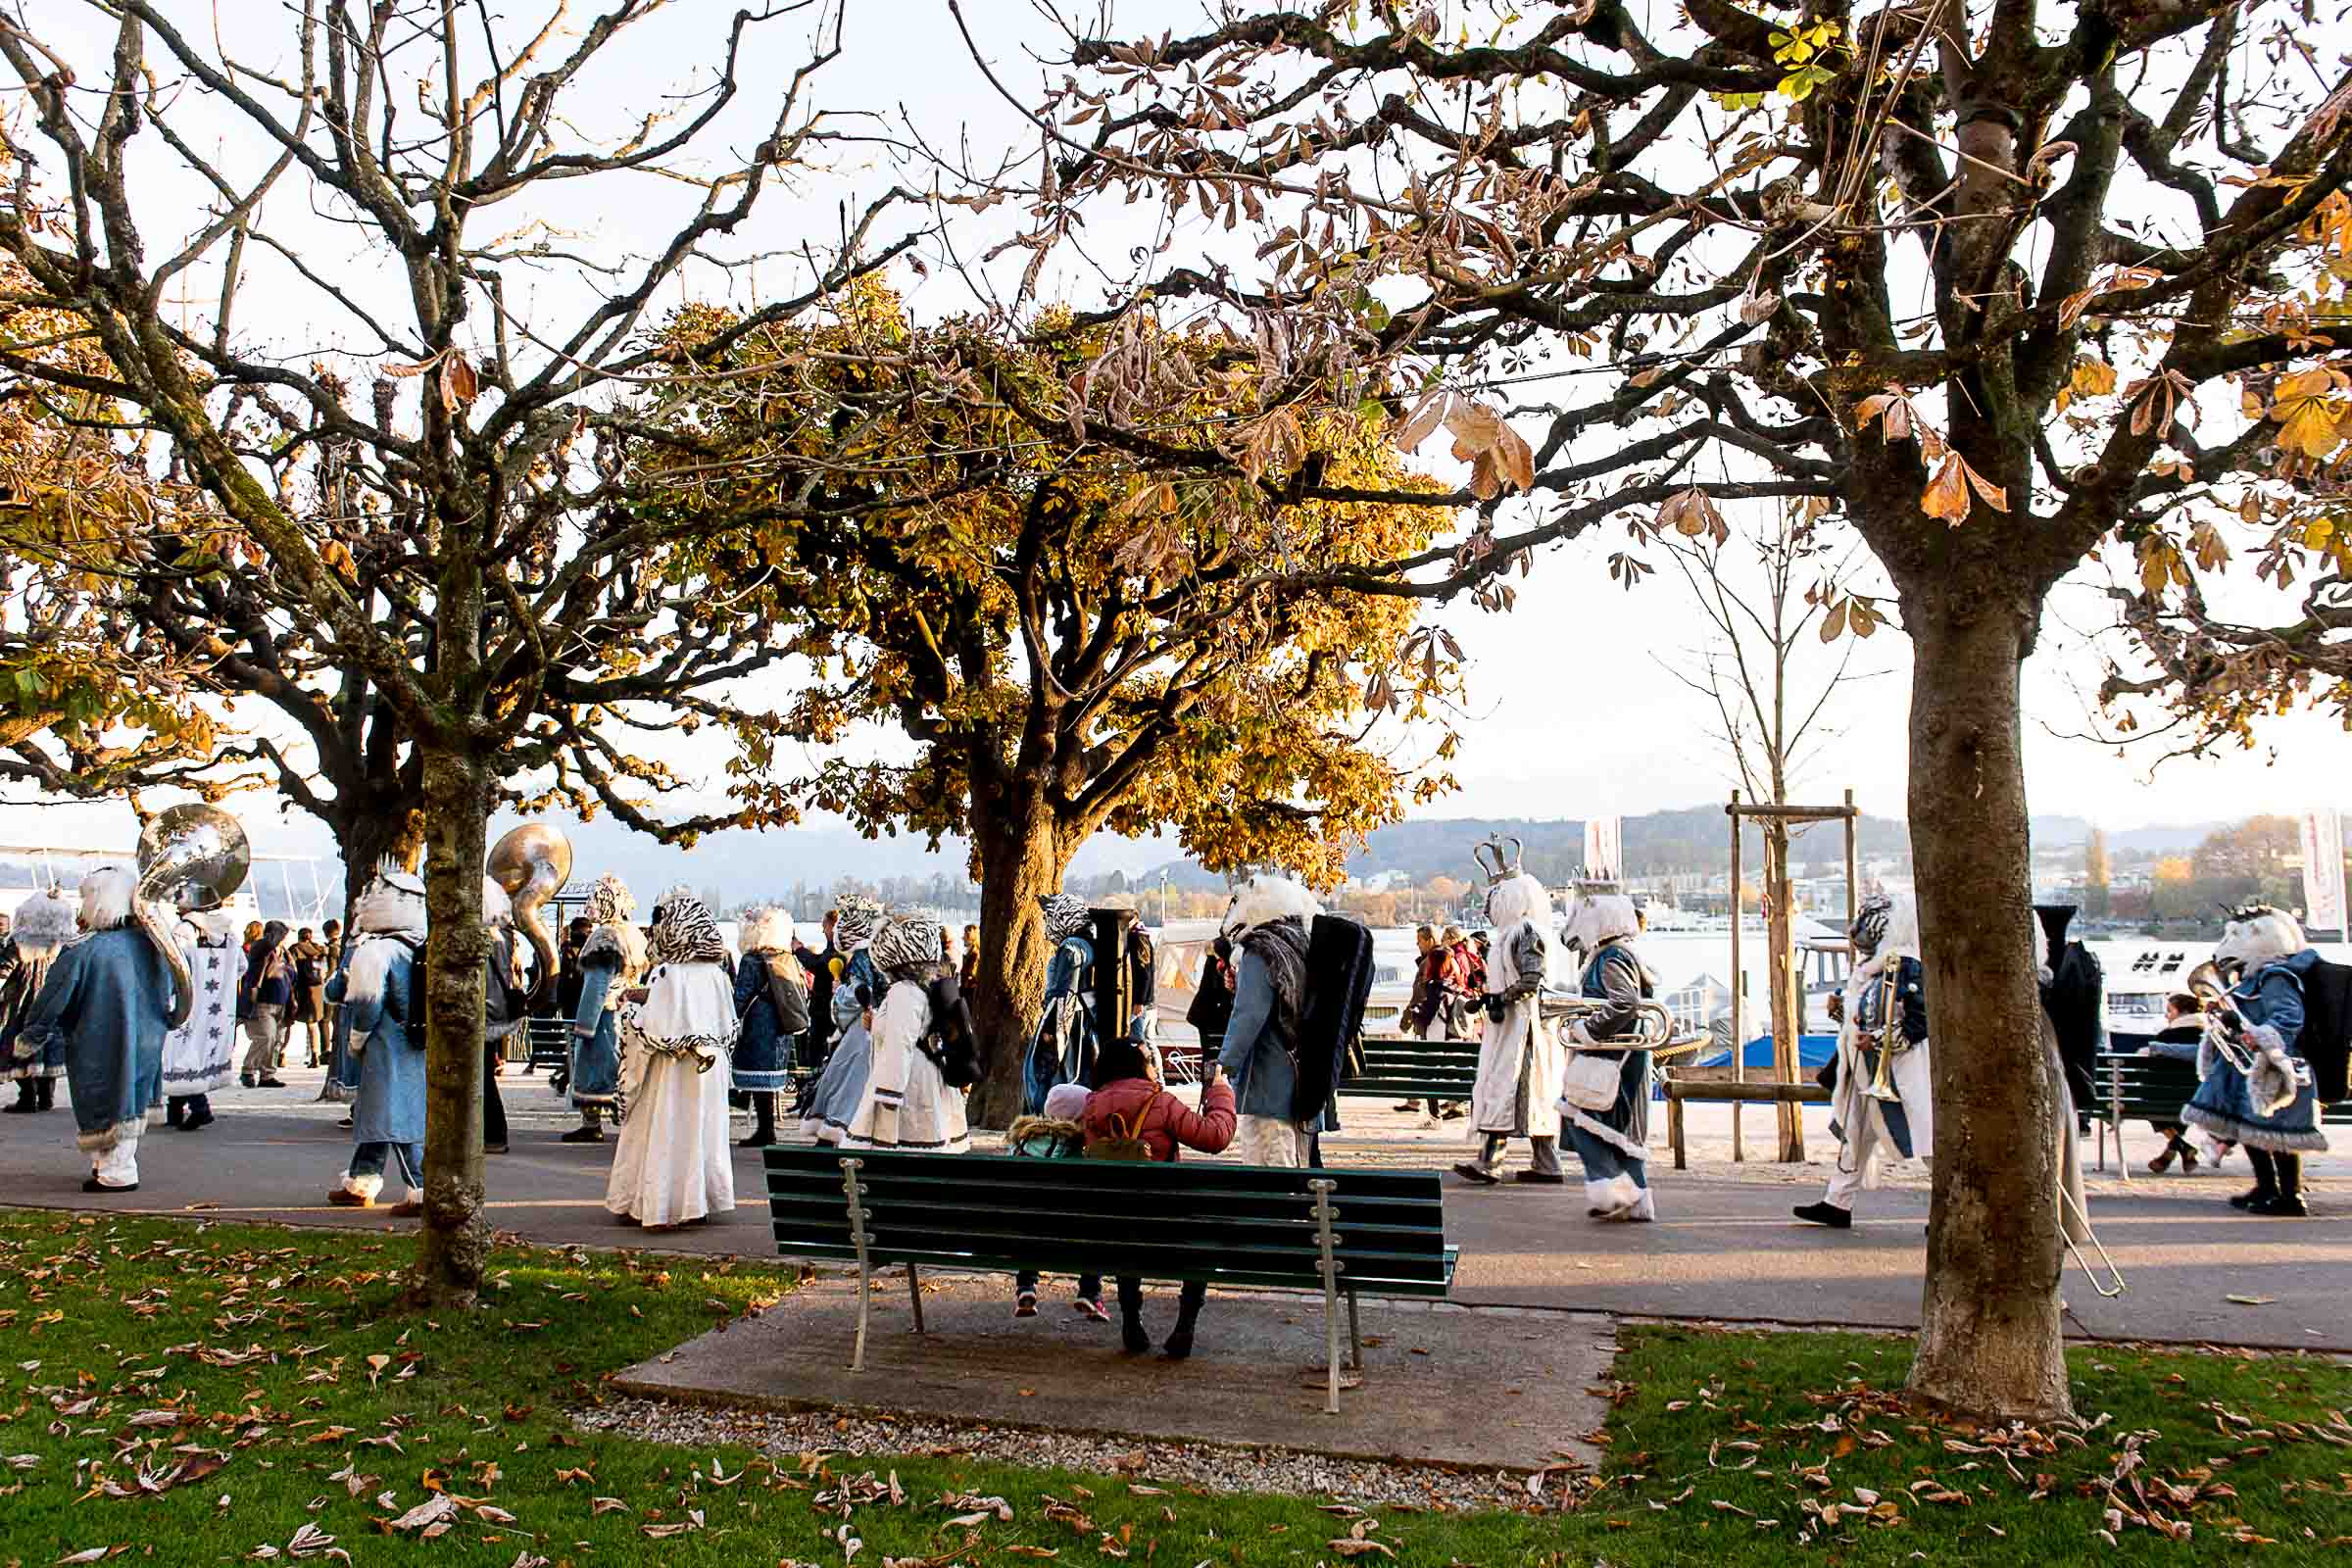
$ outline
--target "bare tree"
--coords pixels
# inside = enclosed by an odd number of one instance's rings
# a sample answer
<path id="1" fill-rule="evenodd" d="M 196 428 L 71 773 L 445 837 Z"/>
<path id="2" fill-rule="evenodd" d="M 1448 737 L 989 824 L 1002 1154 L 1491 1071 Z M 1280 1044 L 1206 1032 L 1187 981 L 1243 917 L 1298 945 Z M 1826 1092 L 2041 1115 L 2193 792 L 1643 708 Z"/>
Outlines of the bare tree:
<path id="1" fill-rule="evenodd" d="M 665 0 L 612 0 L 571 27 L 554 3 L 520 25 L 480 0 L 305 0 L 265 21 L 195 37 L 150 0 L 91 0 L 74 18 L 112 33 L 111 47 L 78 50 L 63 6 L 44 7 L 55 35 L 0 22 L 0 52 L 29 99 L 16 202 L 0 214 L 0 246 L 24 270 L 28 303 L 56 313 L 109 367 L 85 372 L 11 347 L 0 368 L 26 384 L 94 397 L 169 440 L 172 463 L 219 520 L 156 528 L 110 568 L 153 627 L 178 614 L 223 688 L 266 697 L 312 734 L 323 769 L 358 756 L 370 765 L 354 783 L 396 838 L 420 803 L 430 916 L 426 1210 L 416 1280 L 427 1298 L 469 1299 L 487 1254 L 480 1133 L 485 823 L 507 778 L 535 769 L 625 811 L 635 785 L 660 771 L 611 732 L 614 717 L 667 730 L 734 721 L 757 747 L 760 715 L 734 712 L 725 687 L 781 657 L 779 641 L 705 590 L 704 553 L 769 518 L 854 513 L 871 494 L 837 478 L 831 431 L 807 432 L 805 472 L 782 466 L 744 512 L 637 514 L 627 479 L 634 443 L 656 438 L 631 394 L 652 377 L 686 373 L 643 339 L 650 313 L 695 268 L 727 270 L 755 255 L 736 235 L 782 172 L 817 159 L 840 132 L 809 104 L 814 75 L 841 51 L 841 7 L 813 0 L 758 4 L 714 28 L 701 83 L 613 119 L 632 45 Z M 824 252 L 802 246 L 803 286 L 744 317 L 743 331 L 794 318 L 906 245 L 868 245 L 894 193 L 844 214 Z M 339 352 L 281 352 L 234 325 L 244 269 L 267 263 L 268 291 Z M 636 212 L 660 237 L 642 254 L 582 252 L 564 219 L 600 208 Z M 544 267 L 590 279 L 578 310 L 517 308 L 518 280 Z M 185 324 L 171 292 L 206 275 L 218 281 L 210 321 Z"/>
<path id="2" fill-rule="evenodd" d="M 1805 763 L 1833 734 L 1830 705 L 1848 684 L 1871 674 L 1850 669 L 1863 638 L 1840 636 L 1855 606 L 1825 608 L 1822 582 L 1849 580 L 1856 545 L 1819 527 L 1829 505 L 1816 498 L 1769 510 L 1750 532 L 1706 525 L 1703 515 L 1659 535 L 1662 552 L 1681 576 L 1712 634 L 1690 669 L 1668 663 L 1668 670 L 1709 704 L 1715 735 L 1747 801 L 1786 807 Z M 1776 1078 L 1795 1082 L 1804 1018 L 1795 964 L 1789 862 L 1792 833 L 1788 820 L 1771 816 L 1760 822 L 1767 908 L 1767 972 Z M 1780 1160 L 1801 1162 L 1805 1157 L 1800 1105 L 1776 1105 Z M 1866 637 L 1875 628 L 1868 618 L 1858 630 Z"/>

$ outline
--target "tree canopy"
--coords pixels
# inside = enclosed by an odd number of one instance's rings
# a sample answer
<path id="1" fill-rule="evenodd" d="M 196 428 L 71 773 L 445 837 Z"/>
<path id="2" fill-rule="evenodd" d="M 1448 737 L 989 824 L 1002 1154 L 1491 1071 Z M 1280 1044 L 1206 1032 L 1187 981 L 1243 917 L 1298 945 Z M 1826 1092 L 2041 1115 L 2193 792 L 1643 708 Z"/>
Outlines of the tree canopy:
<path id="1" fill-rule="evenodd" d="M 670 355 L 703 370 L 662 403 L 681 440 L 648 448 L 640 482 L 662 518 L 740 514 L 773 473 L 807 464 L 820 439 L 888 499 L 850 521 L 785 520 L 681 564 L 737 585 L 809 673 L 778 722 L 778 738 L 830 751 L 817 767 L 775 786 L 797 804 L 840 812 L 866 829 L 968 836 L 983 893 L 983 1018 L 1008 1043 L 1033 1015 L 1046 964 L 1033 899 L 1057 890 L 1070 858 L 1094 832 L 1172 833 L 1211 869 L 1279 862 L 1328 887 L 1365 834 L 1448 786 L 1449 729 L 1406 757 L 1391 720 L 1442 719 L 1455 691 L 1454 649 L 1396 599 L 1288 587 L 1285 572 L 1300 564 L 1364 564 L 1424 548 L 1446 513 L 1416 502 L 1439 487 L 1404 470 L 1379 407 L 1304 410 L 1267 396 L 1263 362 L 1225 333 L 1165 330 L 1140 316 L 1113 327 L 1048 313 L 1024 345 L 975 319 L 912 326 L 894 295 L 862 283 L 822 322 L 739 331 L 739 318 L 715 308 L 681 311 L 663 337 Z M 1115 397 L 1128 427 L 1169 432 L 1138 450 L 1088 437 L 1099 409 Z M 1113 359 L 1148 339 L 1152 377 L 1118 385 Z M 1312 488 L 1400 499 L 1315 499 Z"/>

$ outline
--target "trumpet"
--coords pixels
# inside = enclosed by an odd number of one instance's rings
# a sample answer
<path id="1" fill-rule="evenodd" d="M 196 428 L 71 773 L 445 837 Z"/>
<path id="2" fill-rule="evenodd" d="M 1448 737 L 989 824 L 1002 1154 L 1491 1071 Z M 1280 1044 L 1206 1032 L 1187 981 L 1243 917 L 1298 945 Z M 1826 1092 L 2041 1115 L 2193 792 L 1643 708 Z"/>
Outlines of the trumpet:
<path id="1" fill-rule="evenodd" d="M 1895 1056 L 1911 1048 L 1911 1043 L 1903 1032 L 1898 993 L 1901 963 L 1899 959 L 1891 959 L 1886 963 L 1879 1000 L 1882 1016 L 1877 1065 L 1865 1092 L 1869 1098 L 1883 1102 L 1898 1102 L 1901 1096 L 1891 1080 Z"/>
<path id="2" fill-rule="evenodd" d="M 1633 1035 L 1605 1043 L 1593 1049 L 1616 1050 L 1646 1050 L 1659 1056 L 1680 1054 L 1695 1051 L 1709 1043 L 1705 1034 L 1678 1035 L 1672 1013 L 1662 1004 L 1650 1000 L 1634 1004 L 1637 1027 Z M 1616 1006 L 1604 999 L 1545 994 L 1540 998 L 1539 1015 L 1547 1022 L 1559 1023 L 1572 1022 Z"/>

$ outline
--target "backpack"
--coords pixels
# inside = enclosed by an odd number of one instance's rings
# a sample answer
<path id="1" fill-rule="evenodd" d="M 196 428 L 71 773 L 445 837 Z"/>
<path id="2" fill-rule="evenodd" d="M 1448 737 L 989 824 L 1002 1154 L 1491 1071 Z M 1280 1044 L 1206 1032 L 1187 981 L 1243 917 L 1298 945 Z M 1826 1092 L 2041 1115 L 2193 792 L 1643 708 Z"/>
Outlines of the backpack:
<path id="1" fill-rule="evenodd" d="M 1310 928 L 1305 965 L 1306 994 L 1294 1054 L 1295 1073 L 1291 1121 L 1301 1126 L 1318 1120 L 1332 1101 L 1339 1083 L 1348 1069 L 1349 1049 L 1361 1034 L 1362 1017 L 1375 972 L 1373 940 L 1367 927 L 1345 916 L 1317 915 Z"/>
<path id="2" fill-rule="evenodd" d="M 1084 1150 L 1084 1157 L 1090 1159 L 1150 1162 L 1154 1158 L 1143 1135 L 1151 1110 L 1164 1092 L 1155 1088 L 1152 1098 L 1122 1125 L 1116 1117 L 1112 1117 L 1113 1135 L 1089 1139 Z"/>
<path id="3" fill-rule="evenodd" d="M 766 993 L 777 1013 L 781 1034 L 802 1035 L 811 1027 L 811 1016 L 798 971 L 798 963 L 787 954 L 761 955 L 766 973 Z"/>
<path id="4" fill-rule="evenodd" d="M 2352 967 L 2322 958 L 2315 962 L 2303 978 L 2306 1018 L 2296 1049 L 2313 1070 L 2316 1100 L 2324 1103 L 2338 1103 L 2348 1099 L 2348 1066 L 2352 1066 Z"/>
<path id="5" fill-rule="evenodd" d="M 513 979 L 513 940 L 511 936 L 495 941 L 492 954 L 486 964 L 485 1023 L 492 1025 L 508 1024 L 521 1017 L 527 999 L 527 988 L 515 985 Z M 420 1004 L 420 995 L 412 990 L 412 1004 Z M 413 976 L 423 968 L 420 962 L 413 970 Z"/>
<path id="6" fill-rule="evenodd" d="M 936 1052 L 926 1043 L 926 1051 L 939 1065 L 945 1084 L 952 1089 L 966 1089 L 979 1083 L 987 1065 L 981 1054 L 976 1029 L 955 975 L 951 972 L 925 983 L 924 990 L 931 1008 Z"/>

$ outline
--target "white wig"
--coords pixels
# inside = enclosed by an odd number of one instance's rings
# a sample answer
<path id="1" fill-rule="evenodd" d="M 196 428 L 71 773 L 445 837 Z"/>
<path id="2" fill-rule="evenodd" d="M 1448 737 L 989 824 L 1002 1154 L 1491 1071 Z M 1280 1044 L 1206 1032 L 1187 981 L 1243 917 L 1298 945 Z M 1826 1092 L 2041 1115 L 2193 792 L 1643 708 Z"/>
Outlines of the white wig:
<path id="1" fill-rule="evenodd" d="M 79 885 L 81 924 L 90 932 L 112 930 L 128 924 L 132 918 L 137 890 L 137 879 L 134 872 L 121 866 L 104 866 L 87 874 Z"/>
<path id="2" fill-rule="evenodd" d="M 1563 935 L 1564 943 L 1589 957 L 1608 941 L 1632 938 L 1639 934 L 1641 921 L 1632 898 L 1617 892 L 1588 892 L 1580 895 L 1569 913 Z"/>
<path id="3" fill-rule="evenodd" d="M 1294 878 L 1272 873 L 1256 875 L 1236 891 L 1222 924 L 1222 935 L 1235 941 L 1250 930 L 1286 917 L 1295 917 L 1307 924 L 1322 912 L 1321 906 L 1304 886 Z"/>
<path id="4" fill-rule="evenodd" d="M 1875 956 L 1921 958 L 1921 932 L 1915 893 L 1904 891 L 1890 894 L 1884 933 Z M 2041 934 L 2041 925 L 2038 919 L 2034 923 L 2037 938 L 2046 948 L 2046 939 Z M 2037 963 L 2046 962 L 2046 958 L 2037 958 Z"/>
<path id="5" fill-rule="evenodd" d="M 485 924 L 493 928 L 507 927 L 513 923 L 513 911 L 511 898 L 501 884 L 493 878 L 485 876 L 483 884 L 482 917 Z"/>
<path id="6" fill-rule="evenodd" d="M 779 907 L 763 906 L 751 911 L 740 927 L 740 944 L 743 952 L 788 952 L 796 934 L 794 924 L 787 911 Z"/>
<path id="7" fill-rule="evenodd" d="M 56 892 L 43 892 L 20 905 L 15 912 L 11 933 L 21 950 L 29 955 L 52 956 L 74 938 L 78 930 L 74 907 Z"/>
<path id="8" fill-rule="evenodd" d="M 1514 928 L 1522 923 L 1533 923 L 1548 937 L 1551 924 L 1552 907 L 1549 896 L 1540 880 L 1532 874 L 1521 872 L 1494 884 L 1486 895 L 1485 910 L 1490 926 L 1498 933 Z"/>
<path id="9" fill-rule="evenodd" d="M 2240 965 L 2248 976 L 2263 966 L 2300 952 L 2309 945 L 2301 926 L 2292 915 L 2266 906 L 2253 906 L 2233 911 L 2213 951 L 2214 960 L 2226 967 Z"/>

